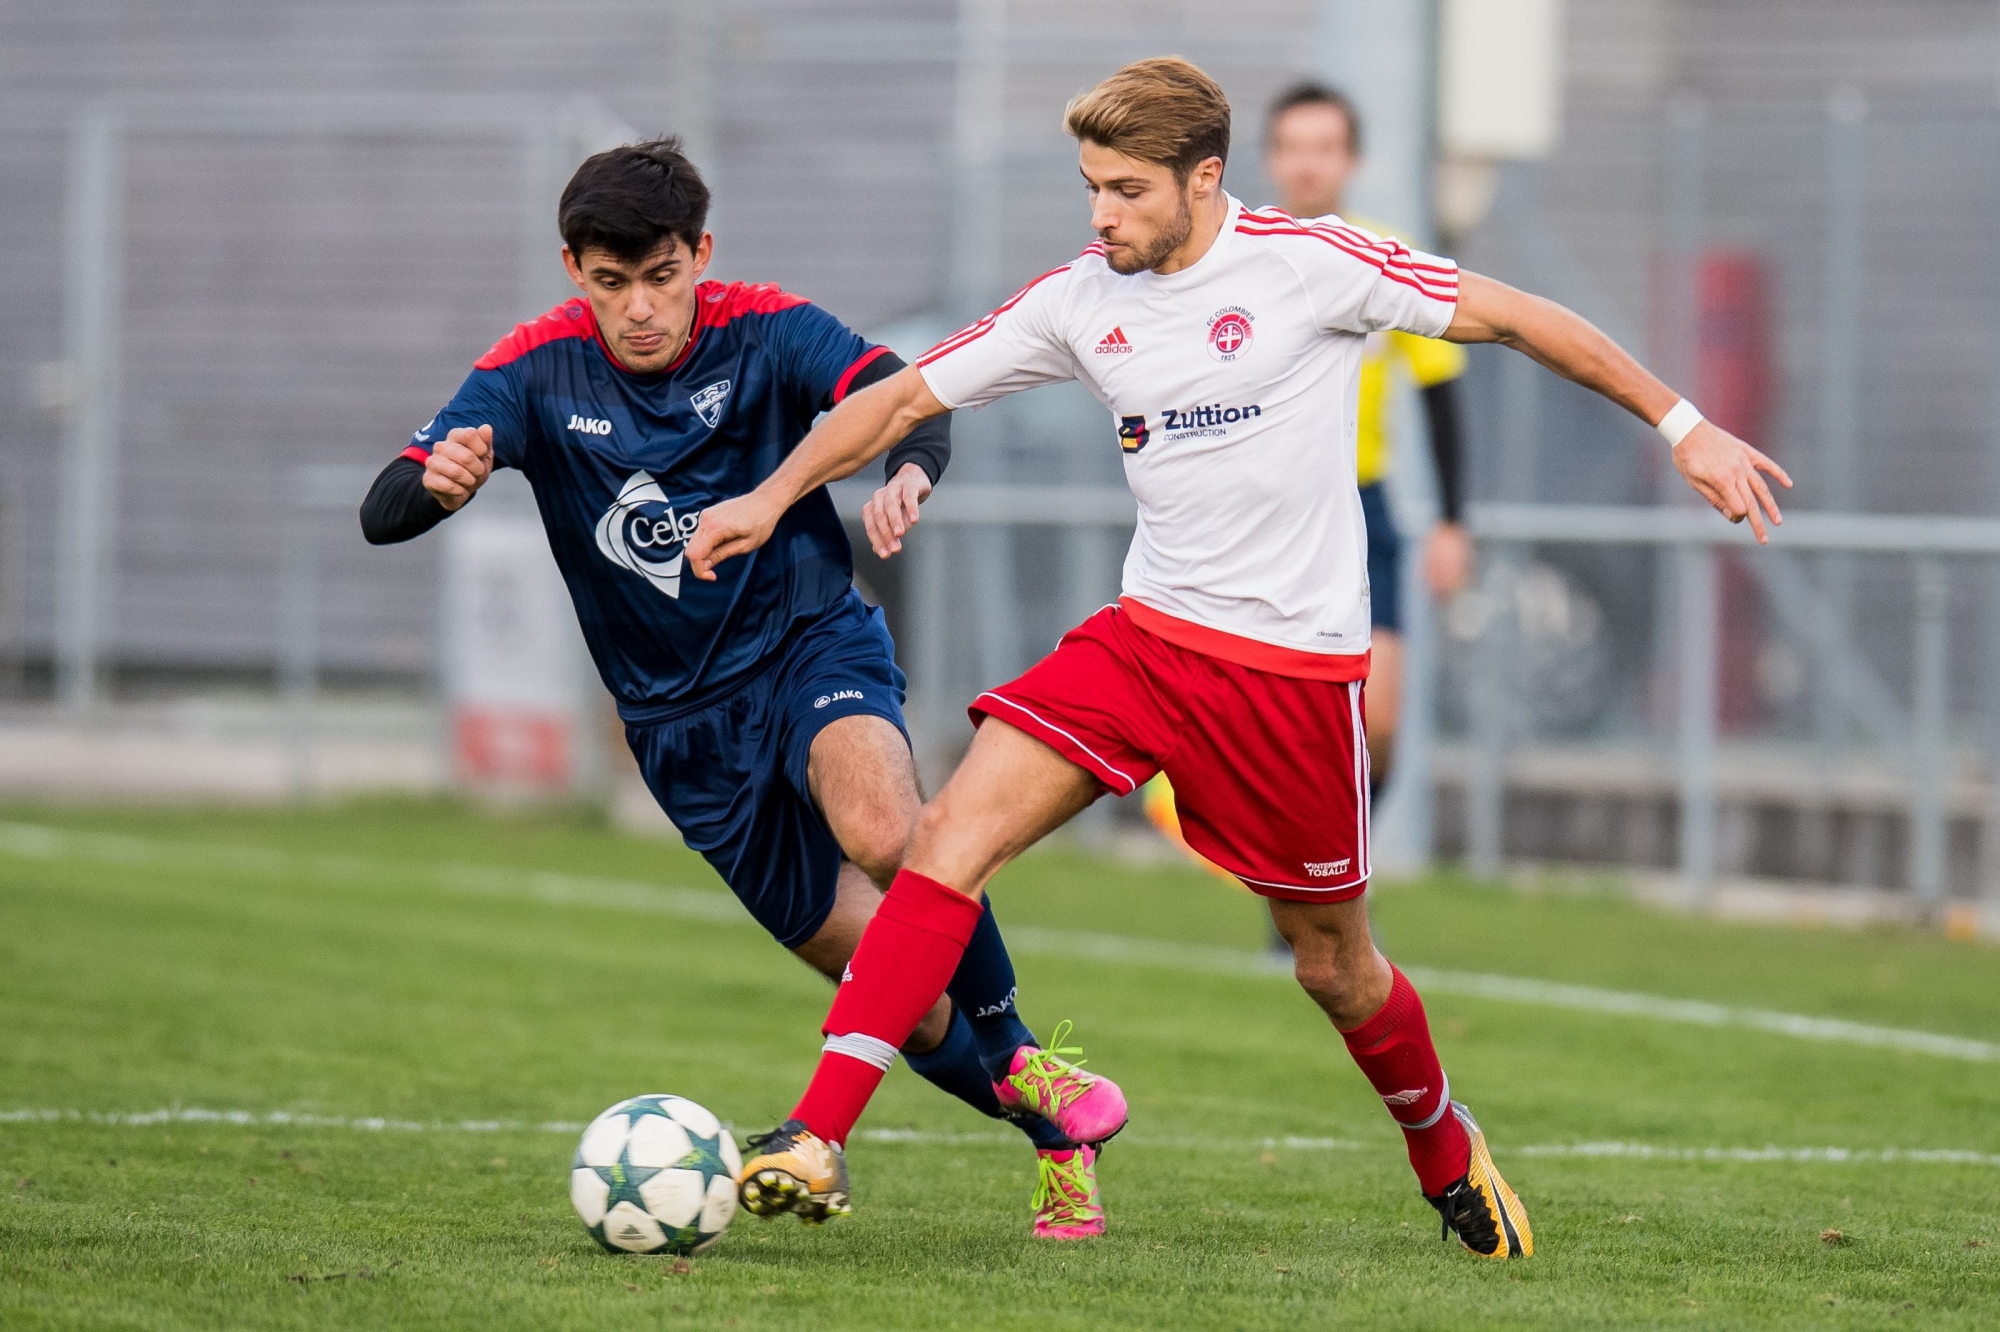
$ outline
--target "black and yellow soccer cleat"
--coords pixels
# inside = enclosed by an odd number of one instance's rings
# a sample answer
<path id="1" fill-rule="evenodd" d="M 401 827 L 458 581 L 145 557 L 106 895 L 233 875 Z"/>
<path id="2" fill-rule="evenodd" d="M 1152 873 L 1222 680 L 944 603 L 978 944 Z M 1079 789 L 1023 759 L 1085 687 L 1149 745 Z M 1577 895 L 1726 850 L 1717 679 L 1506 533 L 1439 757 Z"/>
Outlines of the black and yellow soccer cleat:
<path id="1" fill-rule="evenodd" d="M 1441 1215 L 1444 1239 L 1456 1238 L 1467 1250 L 1482 1257 L 1497 1259 L 1532 1256 L 1533 1237 L 1524 1205 L 1496 1170 L 1482 1131 L 1467 1108 L 1454 1101 L 1450 1107 L 1468 1134 L 1471 1146 L 1468 1173 L 1447 1187 L 1442 1194 L 1425 1198 Z"/>
<path id="2" fill-rule="evenodd" d="M 817 1225 L 850 1211 L 848 1171 L 841 1148 L 816 1136 L 799 1120 L 789 1120 L 772 1131 L 748 1138 L 749 1155 L 738 1178 L 740 1204 L 748 1211 L 761 1217 L 774 1217 L 790 1211 L 807 1224 Z"/>

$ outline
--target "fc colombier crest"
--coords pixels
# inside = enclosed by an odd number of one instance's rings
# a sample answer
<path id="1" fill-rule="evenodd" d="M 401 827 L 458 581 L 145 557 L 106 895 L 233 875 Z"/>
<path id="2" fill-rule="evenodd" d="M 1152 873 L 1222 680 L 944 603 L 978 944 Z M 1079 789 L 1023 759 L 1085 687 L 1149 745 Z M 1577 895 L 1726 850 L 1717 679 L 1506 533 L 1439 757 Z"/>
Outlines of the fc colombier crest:
<path id="1" fill-rule="evenodd" d="M 723 380 L 702 388 L 691 397 L 691 404 L 702 421 L 713 430 L 719 423 L 723 405 L 730 392 L 733 383 L 729 380 Z"/>
<path id="2" fill-rule="evenodd" d="M 597 547 L 608 561 L 641 577 L 665 595 L 678 599 L 682 574 L 685 542 L 692 536 L 699 522 L 700 513 L 678 514 L 653 476 L 643 470 L 633 473 L 595 527 Z"/>
<path id="3" fill-rule="evenodd" d="M 1239 306 L 1227 306 L 1210 317 L 1207 343 L 1209 352 L 1214 359 L 1226 363 L 1235 361 L 1248 352 L 1254 338 L 1254 314 Z"/>

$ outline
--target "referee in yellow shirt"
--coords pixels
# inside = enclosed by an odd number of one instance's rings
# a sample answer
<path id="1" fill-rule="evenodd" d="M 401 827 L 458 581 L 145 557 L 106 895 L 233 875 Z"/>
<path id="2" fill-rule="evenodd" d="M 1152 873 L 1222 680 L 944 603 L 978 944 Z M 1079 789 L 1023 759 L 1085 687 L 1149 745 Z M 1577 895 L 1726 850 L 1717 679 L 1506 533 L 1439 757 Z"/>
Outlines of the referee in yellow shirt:
<path id="1" fill-rule="evenodd" d="M 1455 382 L 1466 366 L 1463 347 L 1396 331 L 1369 337 L 1359 385 L 1357 471 L 1368 534 L 1368 568 L 1373 622 L 1372 663 L 1365 694 L 1366 728 L 1374 785 L 1378 790 L 1388 772 L 1400 708 L 1403 659 L 1401 632 L 1402 545 L 1382 489 L 1391 446 L 1391 405 L 1398 377 L 1407 377 L 1418 389 L 1428 419 L 1442 518 L 1424 541 L 1423 578 L 1434 596 L 1445 598 L 1462 588 L 1471 573 L 1472 546 L 1460 519 L 1463 494 L 1461 431 Z M 1343 191 L 1361 164 L 1362 125 L 1355 107 L 1343 93 L 1316 83 L 1303 83 L 1275 100 L 1266 119 L 1265 166 L 1279 193 L 1279 208 L 1301 219 L 1339 213 L 1349 223 L 1383 235 L 1387 228 L 1343 212 Z M 1147 787 L 1146 808 L 1153 821 L 1178 842 L 1178 826 L 1170 789 L 1163 775 Z"/>

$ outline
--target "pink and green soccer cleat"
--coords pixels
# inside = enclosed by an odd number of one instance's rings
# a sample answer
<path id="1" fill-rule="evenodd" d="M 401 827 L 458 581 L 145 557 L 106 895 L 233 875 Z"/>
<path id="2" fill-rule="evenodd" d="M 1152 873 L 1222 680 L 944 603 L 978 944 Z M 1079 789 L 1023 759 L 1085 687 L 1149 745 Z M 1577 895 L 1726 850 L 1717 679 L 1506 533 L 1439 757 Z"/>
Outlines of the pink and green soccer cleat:
<path id="1" fill-rule="evenodd" d="M 1102 1235 L 1106 1228 L 1105 1212 L 1100 1199 L 1095 1172 L 1097 1150 L 1090 1145 L 1064 1149 L 1038 1149 L 1038 1181 L 1033 1200 L 1034 1214 L 1033 1233 L 1036 1238 L 1063 1240 L 1083 1239 Z"/>
<path id="2" fill-rule="evenodd" d="M 1067 1019 L 1058 1024 L 1049 1048 L 1025 1046 L 1015 1052 L 1007 1074 L 993 1085 L 1001 1107 L 1011 1113 L 1030 1113 L 1044 1118 L 1073 1143 L 1097 1145 L 1114 1136 L 1127 1124 L 1128 1112 L 1126 1100 L 1117 1084 L 1099 1074 L 1083 1071 L 1081 1058 L 1071 1062 L 1061 1056 L 1081 1055 L 1081 1048 L 1061 1046 L 1073 1025 Z"/>

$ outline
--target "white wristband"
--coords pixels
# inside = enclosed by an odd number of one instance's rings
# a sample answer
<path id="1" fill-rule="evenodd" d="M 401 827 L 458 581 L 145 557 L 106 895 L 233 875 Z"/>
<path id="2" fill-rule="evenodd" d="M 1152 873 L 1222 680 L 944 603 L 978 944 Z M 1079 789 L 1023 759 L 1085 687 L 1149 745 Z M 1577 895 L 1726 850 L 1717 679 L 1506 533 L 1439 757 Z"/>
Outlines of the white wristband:
<path id="1" fill-rule="evenodd" d="M 1699 424 L 1705 419 L 1699 409 L 1685 398 L 1680 398 L 1655 427 L 1658 434 L 1671 446 L 1676 446 Z"/>

